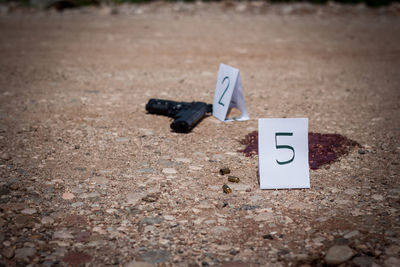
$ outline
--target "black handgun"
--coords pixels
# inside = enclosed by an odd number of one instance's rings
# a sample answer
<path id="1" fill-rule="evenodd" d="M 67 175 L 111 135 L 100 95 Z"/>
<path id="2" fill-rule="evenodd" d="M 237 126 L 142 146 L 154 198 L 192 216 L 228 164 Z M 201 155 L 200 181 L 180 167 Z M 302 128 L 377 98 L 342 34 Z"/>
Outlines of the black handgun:
<path id="1" fill-rule="evenodd" d="M 187 133 L 191 131 L 196 125 L 206 114 L 212 112 L 212 105 L 201 102 L 177 102 L 168 100 L 154 99 L 150 99 L 146 105 L 146 109 L 149 113 L 163 115 L 174 118 L 174 121 L 170 124 L 171 129 L 176 132 L 183 133 Z"/>

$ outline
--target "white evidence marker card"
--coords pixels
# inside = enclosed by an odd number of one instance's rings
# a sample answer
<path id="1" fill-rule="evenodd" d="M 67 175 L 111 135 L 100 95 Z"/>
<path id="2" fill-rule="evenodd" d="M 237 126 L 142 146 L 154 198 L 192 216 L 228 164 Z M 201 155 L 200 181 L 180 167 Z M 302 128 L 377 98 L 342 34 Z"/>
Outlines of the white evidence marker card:
<path id="1" fill-rule="evenodd" d="M 243 92 L 239 70 L 230 66 L 221 63 L 219 69 L 218 74 L 215 94 L 213 104 L 213 115 L 220 120 L 225 122 L 230 121 L 240 121 L 249 120 L 249 117 L 245 102 L 244 101 Z M 232 108 L 236 108 L 240 110 L 241 116 L 237 118 L 232 118 L 228 119 L 226 118 L 228 111 Z"/>
<path id="2" fill-rule="evenodd" d="M 277 118 L 275 119 L 259 119 L 258 124 L 258 133 L 259 165 L 260 189 L 279 189 L 302 188 L 310 188 L 309 168 L 308 157 L 308 118 Z"/>

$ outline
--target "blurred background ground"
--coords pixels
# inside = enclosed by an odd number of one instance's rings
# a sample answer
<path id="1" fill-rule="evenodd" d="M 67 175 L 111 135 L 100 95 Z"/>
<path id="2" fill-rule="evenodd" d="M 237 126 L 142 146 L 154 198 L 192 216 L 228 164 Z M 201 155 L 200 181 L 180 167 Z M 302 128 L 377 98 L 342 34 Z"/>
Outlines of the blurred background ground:
<path id="1" fill-rule="evenodd" d="M 399 103 L 400 20 L 398 3 L 372 9 L 363 4 L 353 5 L 296 3 L 275 5 L 265 2 L 247 2 L 183 2 L 87 6 L 73 9 L 37 9 L 6 3 L 0 7 L 0 232 L 1 264 L 8 266 L 37 265 L 143 266 L 152 265 L 196 266 L 322 265 L 326 264 L 350 266 L 400 266 L 399 213 L 400 202 L 399 165 Z M 363 148 L 353 150 L 339 161 L 310 172 L 311 190 L 259 190 L 257 174 L 258 156 L 248 157 L 237 151 L 244 148 L 239 142 L 246 134 L 257 129 L 257 118 L 308 117 L 310 131 L 322 133 L 339 133 L 359 143 Z M 169 118 L 146 114 L 144 106 L 151 97 L 175 100 L 212 102 L 218 68 L 221 61 L 240 69 L 246 103 L 252 120 L 246 122 L 222 123 L 208 116 L 188 135 L 170 132 Z M 240 184 L 229 184 L 234 191 L 224 195 L 221 186 L 228 181 L 217 172 L 223 167 L 229 167 L 233 175 L 240 177 Z"/>

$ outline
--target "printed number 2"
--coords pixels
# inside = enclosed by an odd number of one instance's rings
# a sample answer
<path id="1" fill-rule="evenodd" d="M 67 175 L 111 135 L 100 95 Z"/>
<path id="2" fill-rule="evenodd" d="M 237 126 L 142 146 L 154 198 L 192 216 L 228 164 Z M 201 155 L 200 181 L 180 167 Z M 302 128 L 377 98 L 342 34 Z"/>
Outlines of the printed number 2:
<path id="1" fill-rule="evenodd" d="M 283 165 L 291 163 L 294 160 L 295 156 L 295 152 L 293 147 L 288 145 L 278 145 L 277 142 L 277 137 L 280 136 L 293 136 L 293 133 L 285 132 L 276 132 L 275 135 L 275 139 L 276 149 L 288 149 L 292 151 L 293 153 L 293 155 L 291 159 L 286 161 L 280 161 L 276 160 L 276 161 L 279 165 Z"/>
<path id="2" fill-rule="evenodd" d="M 221 102 L 222 99 L 228 89 L 230 84 L 230 80 L 228 76 L 225 76 L 222 81 L 221 84 L 221 85 L 224 84 L 225 80 L 228 80 L 227 85 L 220 98 L 218 104 L 220 104 L 220 105 L 224 106 L 224 103 Z"/>

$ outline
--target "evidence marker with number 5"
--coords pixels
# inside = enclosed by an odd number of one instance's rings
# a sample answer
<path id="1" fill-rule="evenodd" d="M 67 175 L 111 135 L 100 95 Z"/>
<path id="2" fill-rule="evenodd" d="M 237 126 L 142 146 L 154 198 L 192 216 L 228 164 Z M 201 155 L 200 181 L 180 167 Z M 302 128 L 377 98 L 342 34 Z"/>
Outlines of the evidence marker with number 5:
<path id="1" fill-rule="evenodd" d="M 308 118 L 266 118 L 264 119 L 259 119 L 258 144 L 259 154 L 259 163 L 260 189 L 278 189 L 301 188 L 309 188 L 310 186 L 308 156 Z"/>
<path id="2" fill-rule="evenodd" d="M 277 158 L 276 161 L 279 165 L 283 165 L 291 163 L 294 160 L 295 156 L 295 151 L 293 147 L 288 145 L 278 145 L 277 142 L 277 137 L 280 136 L 293 136 L 293 133 L 291 132 L 276 132 L 275 135 L 275 139 L 276 149 L 287 149 L 291 150 L 293 154 L 291 158 L 289 160 L 283 161 L 279 161 Z"/>

